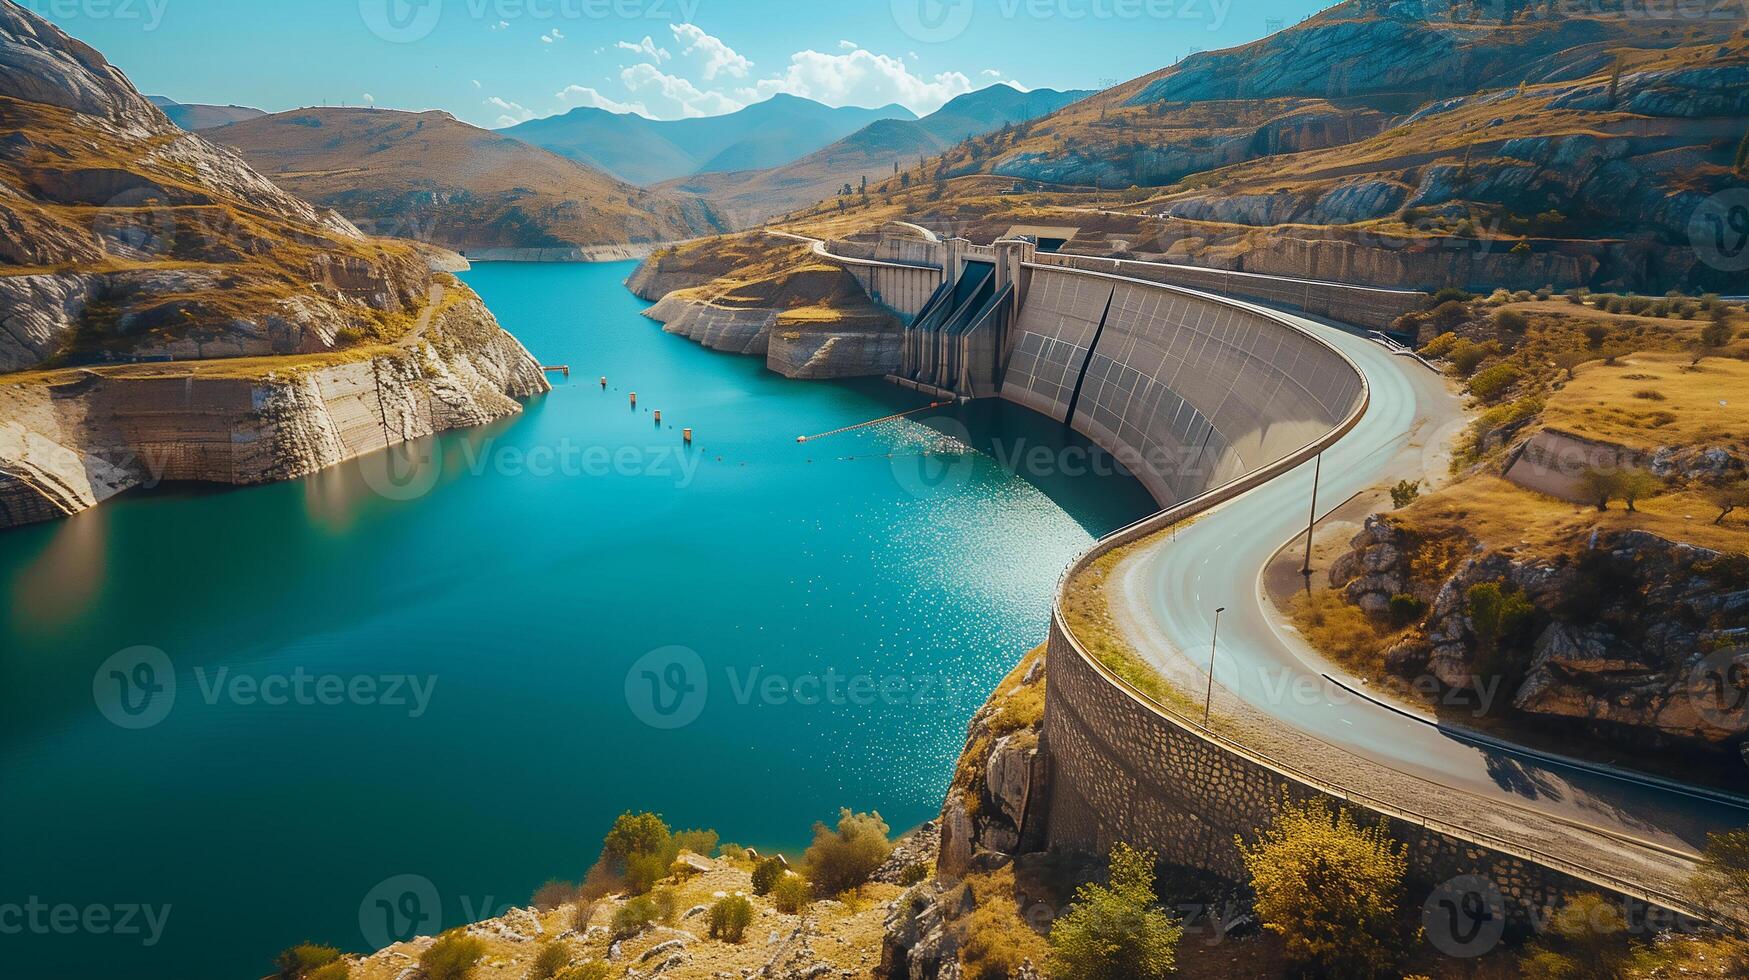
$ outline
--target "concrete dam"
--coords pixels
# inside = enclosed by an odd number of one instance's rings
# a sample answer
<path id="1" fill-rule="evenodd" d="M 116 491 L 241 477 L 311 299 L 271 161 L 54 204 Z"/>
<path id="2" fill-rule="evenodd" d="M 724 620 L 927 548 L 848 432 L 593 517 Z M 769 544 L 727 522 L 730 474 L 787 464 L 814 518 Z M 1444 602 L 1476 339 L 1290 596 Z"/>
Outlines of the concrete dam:
<path id="1" fill-rule="evenodd" d="M 1353 809 L 1364 822 L 1383 821 L 1408 850 L 1410 885 L 1437 902 L 1480 903 L 1490 917 L 1524 926 L 1583 892 L 1599 892 L 1648 908 L 1693 912 L 1677 887 L 1684 859 L 1667 851 L 1623 849 L 1621 838 L 1572 821 L 1549 823 L 1517 806 L 1448 790 L 1295 732 L 1297 765 L 1156 700 L 1127 681 L 1074 634 L 1063 604 L 1066 588 L 1102 558 L 1130 545 L 1147 552 L 1172 547 L 1165 531 L 1289 474 L 1335 447 L 1363 422 L 1374 394 L 1359 364 L 1310 327 L 1259 303 L 1378 328 L 1425 302 L 1425 294 L 1044 252 L 1025 238 L 981 246 L 960 240 L 940 241 L 915 226 L 888 227 L 878 243 L 817 243 L 815 252 L 849 269 L 874 298 L 907 317 L 900 369 L 888 380 L 935 397 L 1001 397 L 1071 426 L 1111 453 L 1145 484 L 1164 510 L 1100 541 L 1067 570 L 1054 603 L 1046 660 L 1046 703 L 1040 743 L 1026 764 L 1018 831 L 1020 851 L 1052 847 L 1099 854 L 1120 840 L 1237 882 L 1246 879 L 1233 839 L 1267 825 L 1282 797 L 1325 799 Z M 1249 725 L 1283 730 L 1292 726 L 1260 708 L 1245 716 Z M 962 838 L 977 816 L 960 814 Z M 1505 815 L 1503 822 L 1475 819 L 1487 811 Z"/>
<path id="2" fill-rule="evenodd" d="M 1210 296 L 1164 281 L 1174 267 L 1043 253 L 1029 240 L 1007 240 L 983 247 L 958 239 L 937 242 L 912 225 L 873 244 L 821 243 L 815 250 L 851 271 L 875 299 L 907 317 L 899 370 L 890 380 L 935 396 L 1004 398 L 1071 426 L 1120 460 L 1163 506 L 1188 499 L 1280 459 L 1335 428 L 1361 401 L 1364 385 L 1358 370 L 1339 353 L 1268 309 Z M 1406 309 L 1418 303 L 1421 294 L 1404 293 L 1381 305 Z"/>

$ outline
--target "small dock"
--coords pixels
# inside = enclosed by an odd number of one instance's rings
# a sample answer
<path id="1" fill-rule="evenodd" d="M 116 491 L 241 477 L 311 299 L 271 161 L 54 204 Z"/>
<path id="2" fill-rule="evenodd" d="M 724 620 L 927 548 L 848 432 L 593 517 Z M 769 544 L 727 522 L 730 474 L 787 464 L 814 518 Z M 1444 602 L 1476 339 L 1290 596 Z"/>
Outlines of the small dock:
<path id="1" fill-rule="evenodd" d="M 564 377 L 568 379 L 570 375 L 570 369 L 568 365 L 542 365 L 541 369 L 543 373 L 561 373 Z"/>

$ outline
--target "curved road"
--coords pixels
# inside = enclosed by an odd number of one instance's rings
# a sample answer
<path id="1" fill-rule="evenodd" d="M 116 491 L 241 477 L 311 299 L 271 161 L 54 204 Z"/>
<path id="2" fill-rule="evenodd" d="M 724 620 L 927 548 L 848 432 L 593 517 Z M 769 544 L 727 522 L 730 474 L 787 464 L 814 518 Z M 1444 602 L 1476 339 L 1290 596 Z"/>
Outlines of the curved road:
<path id="1" fill-rule="evenodd" d="M 1426 721 L 1351 695 L 1322 677 L 1328 667 L 1290 630 L 1269 616 L 1261 585 L 1262 572 L 1282 545 L 1305 531 L 1314 466 L 1308 463 L 1180 527 L 1170 545 L 1131 553 L 1118 569 L 1116 613 L 1131 643 L 1168 676 L 1201 687 L 1206 681 L 1215 607 L 1222 606 L 1214 678 L 1221 698 L 1237 696 L 1280 722 L 1386 767 L 1475 795 L 1691 854 L 1704 843 L 1706 832 L 1749 825 L 1749 808 L 1701 794 L 1563 764 L 1556 760 L 1461 740 Z M 1451 415 L 1452 397 L 1426 368 L 1367 339 L 1302 318 L 1294 318 L 1346 353 L 1363 370 L 1371 386 L 1371 406 L 1355 429 L 1324 454 L 1319 495 L 1320 516 L 1353 495 L 1386 479 L 1420 476 L 1423 448 Z"/>

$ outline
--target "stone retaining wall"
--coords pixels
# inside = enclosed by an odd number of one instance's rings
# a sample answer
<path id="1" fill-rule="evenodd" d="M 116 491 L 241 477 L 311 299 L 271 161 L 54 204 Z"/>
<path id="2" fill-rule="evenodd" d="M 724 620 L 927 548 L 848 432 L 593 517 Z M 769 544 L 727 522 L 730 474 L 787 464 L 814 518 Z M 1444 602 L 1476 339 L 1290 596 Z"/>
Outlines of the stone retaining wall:
<path id="1" fill-rule="evenodd" d="M 1234 838 L 1268 825 L 1274 805 L 1285 795 L 1302 800 L 1322 792 L 1216 744 L 1141 701 L 1115 678 L 1081 654 L 1054 622 L 1046 656 L 1047 694 L 1042 753 L 1047 762 L 1045 804 L 1027 820 L 1045 820 L 1042 835 L 1050 846 L 1102 854 L 1116 841 L 1154 850 L 1171 863 L 1205 870 L 1238 882 L 1247 879 Z M 1582 892 L 1608 891 L 1564 873 L 1427 828 L 1384 816 L 1394 837 L 1409 845 L 1409 904 L 1416 906 L 1455 879 L 1457 897 L 1478 887 L 1467 875 L 1494 883 L 1508 920 L 1523 926 Z"/>

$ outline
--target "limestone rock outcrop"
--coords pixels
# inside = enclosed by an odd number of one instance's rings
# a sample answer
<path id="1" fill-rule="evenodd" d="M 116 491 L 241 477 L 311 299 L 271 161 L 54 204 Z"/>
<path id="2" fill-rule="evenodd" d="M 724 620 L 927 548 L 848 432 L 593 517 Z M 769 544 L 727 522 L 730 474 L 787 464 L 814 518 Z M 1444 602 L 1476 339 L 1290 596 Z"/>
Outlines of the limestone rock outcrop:
<path id="1" fill-rule="evenodd" d="M 1749 738 L 1749 580 L 1745 558 L 1668 540 L 1640 529 L 1602 534 L 1579 556 L 1517 556 L 1444 540 L 1445 557 L 1428 561 L 1428 542 L 1386 515 L 1374 515 L 1331 569 L 1331 580 L 1354 603 L 1373 615 L 1386 616 L 1393 596 L 1408 595 L 1425 602 L 1425 615 L 1408 637 L 1386 652 L 1387 669 L 1407 681 L 1429 675 L 1447 688 L 1480 689 L 1503 682 L 1497 694 L 1514 712 L 1583 724 L 1601 737 L 1642 745 L 1698 745 L 1736 752 Z M 1507 634 L 1498 625 L 1478 625 L 1471 588 L 1489 583 L 1524 599 L 1530 609 Z M 1450 573 L 1427 581 L 1411 570 L 1416 565 L 1451 565 Z"/>
<path id="2" fill-rule="evenodd" d="M 413 244 L 369 238 L 343 219 L 287 194 L 223 148 L 176 127 L 95 51 L 14 3 L 0 4 L 0 98 L 6 105 L 6 135 L 0 138 L 0 392 L 0 528 L 75 513 L 134 486 L 168 480 L 252 483 L 303 475 L 347 458 L 456 426 L 476 425 L 520 410 L 515 399 L 548 390 L 538 365 L 465 286 L 440 269 L 455 259 Z"/>

